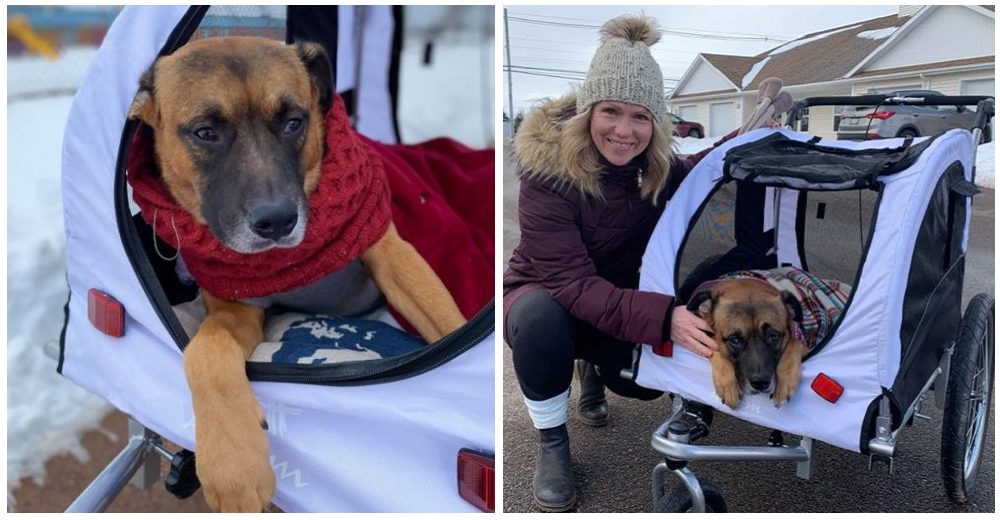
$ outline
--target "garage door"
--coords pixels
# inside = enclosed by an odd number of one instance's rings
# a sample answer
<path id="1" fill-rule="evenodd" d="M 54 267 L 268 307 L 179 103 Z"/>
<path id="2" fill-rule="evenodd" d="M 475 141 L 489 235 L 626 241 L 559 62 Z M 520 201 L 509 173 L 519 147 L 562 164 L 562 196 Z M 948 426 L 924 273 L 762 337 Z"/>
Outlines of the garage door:
<path id="1" fill-rule="evenodd" d="M 680 106 L 678 109 L 678 116 L 687 121 L 693 121 L 698 122 L 698 116 L 697 105 L 688 105 L 684 106 Z"/>
<path id="2" fill-rule="evenodd" d="M 710 136 L 715 137 L 725 135 L 736 127 L 734 113 L 735 115 L 734 103 L 716 103 L 710 105 L 710 122 L 708 131 Z"/>
<path id="3" fill-rule="evenodd" d="M 960 91 L 961 95 L 982 95 L 993 96 L 995 92 L 995 78 L 987 78 L 989 79 L 970 80 L 962 81 L 961 84 Z"/>

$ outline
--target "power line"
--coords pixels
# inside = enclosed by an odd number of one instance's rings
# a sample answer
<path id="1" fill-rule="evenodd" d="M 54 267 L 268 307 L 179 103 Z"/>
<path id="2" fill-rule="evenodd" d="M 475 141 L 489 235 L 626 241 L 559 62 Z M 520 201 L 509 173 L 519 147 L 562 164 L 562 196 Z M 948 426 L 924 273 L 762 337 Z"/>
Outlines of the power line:
<path id="1" fill-rule="evenodd" d="M 504 66 L 503 70 L 515 73 L 519 73 L 537 75 L 557 75 L 554 77 L 564 77 L 570 79 L 577 79 L 582 80 L 586 78 L 587 72 L 556 68 L 538 67 L 517 65 L 513 66 Z M 679 79 L 673 78 L 664 78 L 664 81 L 679 82 Z"/>
<path id="2" fill-rule="evenodd" d="M 536 42 L 547 43 L 559 45 L 568 45 L 577 47 L 586 46 L 587 52 L 591 52 L 598 46 L 596 41 L 589 43 L 579 41 L 575 41 L 556 40 L 540 38 L 534 38 L 515 36 L 511 36 L 510 40 L 516 40 Z M 649 48 L 652 53 L 667 53 L 689 55 L 697 54 L 697 51 L 682 51 L 663 48 L 658 46 Z M 554 52 L 571 52 L 561 49 L 553 49 Z"/>
<path id="3" fill-rule="evenodd" d="M 765 35 L 759 36 L 741 36 L 733 34 L 721 33 L 715 33 L 702 31 L 667 29 L 661 28 L 663 34 L 690 38 L 709 39 L 728 41 L 744 41 L 787 42 L 791 40 L 781 39 Z M 508 16 L 508 20 L 518 21 L 531 24 L 568 28 L 587 29 L 601 29 L 600 25 L 552 21 L 541 19 L 535 19 L 516 16 Z"/>
<path id="4" fill-rule="evenodd" d="M 748 36 L 761 37 L 776 41 L 792 41 L 794 37 L 789 38 L 783 37 L 773 37 L 765 34 L 755 33 L 725 32 L 707 31 L 702 29 L 684 28 L 679 27 L 674 30 L 684 31 L 731 35 Z M 518 12 L 519 13 L 512 13 L 513 16 L 525 16 L 544 20 L 547 19 L 558 19 L 571 20 L 579 22 L 588 22 L 592 24 L 597 24 L 598 28 L 603 22 L 592 19 L 570 17 L 551 15 L 543 15 L 539 14 Z"/>

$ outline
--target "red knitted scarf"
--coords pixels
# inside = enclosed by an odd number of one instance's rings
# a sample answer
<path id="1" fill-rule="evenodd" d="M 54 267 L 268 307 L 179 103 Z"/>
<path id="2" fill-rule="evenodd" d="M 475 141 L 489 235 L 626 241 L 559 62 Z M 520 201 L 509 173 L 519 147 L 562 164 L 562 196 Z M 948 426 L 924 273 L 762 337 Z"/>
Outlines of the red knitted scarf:
<path id="1" fill-rule="evenodd" d="M 135 134 L 127 163 L 127 179 L 133 190 L 133 198 L 159 239 L 178 249 L 188 269 L 202 288 L 217 297 L 232 300 L 277 294 L 308 285 L 348 264 L 383 236 L 391 220 L 390 195 L 383 163 L 373 149 L 359 138 L 350 126 L 343 102 L 338 95 L 326 118 L 326 153 L 322 161 L 320 182 L 308 200 L 308 226 L 302 243 L 294 248 L 274 248 L 258 253 L 240 253 L 226 247 L 212 234 L 207 225 L 198 223 L 192 215 L 178 205 L 162 184 L 154 150 L 153 134 L 140 128 Z"/>

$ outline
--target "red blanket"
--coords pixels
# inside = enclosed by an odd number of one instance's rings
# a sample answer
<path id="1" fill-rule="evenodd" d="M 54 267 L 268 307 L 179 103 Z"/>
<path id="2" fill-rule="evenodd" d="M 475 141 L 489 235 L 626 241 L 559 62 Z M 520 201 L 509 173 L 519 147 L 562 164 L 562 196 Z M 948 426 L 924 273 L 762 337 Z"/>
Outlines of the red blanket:
<path id="1" fill-rule="evenodd" d="M 450 291 L 465 317 L 471 317 L 494 297 L 494 183 L 494 150 L 472 150 L 451 139 L 441 138 L 416 145 L 387 145 L 363 138 L 383 159 L 391 193 L 393 220 L 401 236 L 412 244 L 428 262 Z"/>

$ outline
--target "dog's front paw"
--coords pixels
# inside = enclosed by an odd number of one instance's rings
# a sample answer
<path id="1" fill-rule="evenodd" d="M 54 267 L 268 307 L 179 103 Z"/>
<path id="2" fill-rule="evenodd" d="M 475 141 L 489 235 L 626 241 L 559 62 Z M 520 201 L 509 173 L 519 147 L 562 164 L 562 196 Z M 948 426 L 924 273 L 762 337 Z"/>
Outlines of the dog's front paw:
<path id="1" fill-rule="evenodd" d="M 797 381 L 794 382 L 784 381 L 779 378 L 774 392 L 771 396 L 773 402 L 777 408 L 779 408 L 788 403 L 788 402 L 795 392 L 797 388 Z"/>
<path id="2" fill-rule="evenodd" d="M 734 378 L 732 381 L 719 382 L 717 381 L 715 385 L 716 393 L 725 405 L 734 409 L 741 403 L 741 395 L 739 386 Z"/>
<path id="3" fill-rule="evenodd" d="M 244 407 L 244 413 L 236 414 L 231 411 L 225 415 L 198 420 L 196 424 L 197 473 L 203 487 L 206 501 L 213 510 L 221 512 L 261 512 L 268 506 L 276 488 L 274 472 L 269 459 L 268 445 L 257 403 L 253 401 L 253 406 Z"/>

